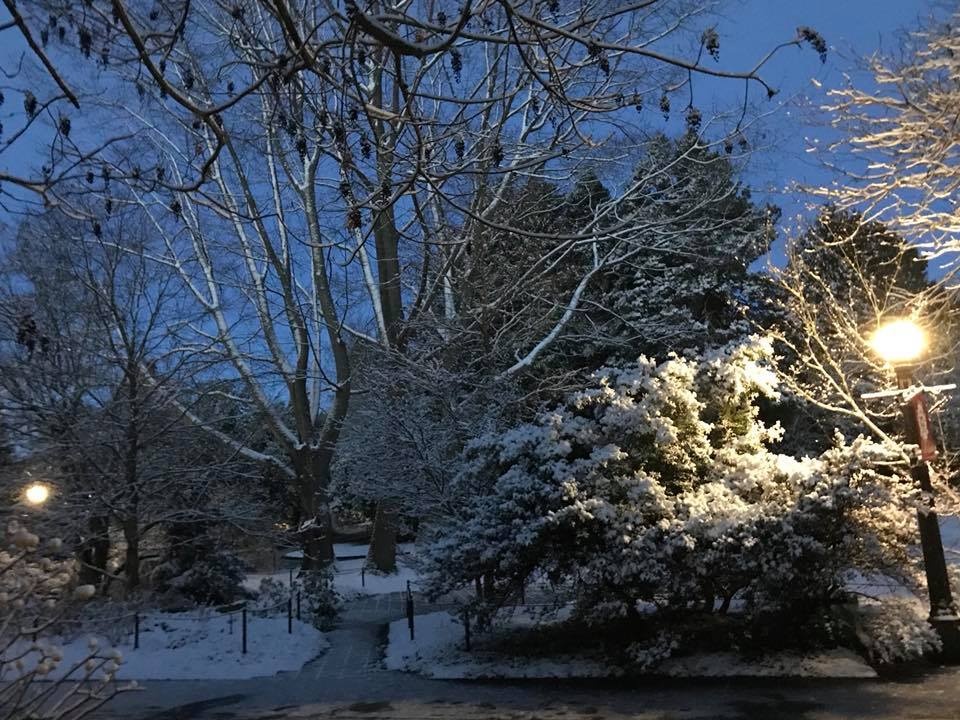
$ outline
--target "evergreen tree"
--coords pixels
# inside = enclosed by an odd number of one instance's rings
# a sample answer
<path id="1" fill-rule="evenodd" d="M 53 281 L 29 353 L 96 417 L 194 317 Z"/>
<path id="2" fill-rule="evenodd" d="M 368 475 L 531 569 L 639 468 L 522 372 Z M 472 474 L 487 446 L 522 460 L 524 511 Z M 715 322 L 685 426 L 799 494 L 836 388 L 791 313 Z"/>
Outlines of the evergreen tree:
<path id="1" fill-rule="evenodd" d="M 606 279 L 607 288 L 596 301 L 608 312 L 607 333 L 617 355 L 634 356 L 639 352 L 656 355 L 719 344 L 749 332 L 748 313 L 762 285 L 749 267 L 769 250 L 780 209 L 756 204 L 738 178 L 735 163 L 688 133 L 678 139 L 656 136 L 634 174 L 634 188 L 619 210 L 620 222 L 625 221 L 634 237 L 635 254 Z"/>
<path id="2" fill-rule="evenodd" d="M 863 321 L 873 321 L 878 316 L 898 309 L 913 297 L 928 288 L 927 263 L 916 248 L 909 245 L 902 236 L 878 221 L 866 221 L 861 214 L 826 206 L 811 226 L 793 245 L 788 262 L 796 265 L 802 261 L 805 273 L 816 273 L 822 282 L 829 286 L 834 296 L 856 312 Z M 816 296 L 816 284 L 811 282 L 809 289 Z"/>

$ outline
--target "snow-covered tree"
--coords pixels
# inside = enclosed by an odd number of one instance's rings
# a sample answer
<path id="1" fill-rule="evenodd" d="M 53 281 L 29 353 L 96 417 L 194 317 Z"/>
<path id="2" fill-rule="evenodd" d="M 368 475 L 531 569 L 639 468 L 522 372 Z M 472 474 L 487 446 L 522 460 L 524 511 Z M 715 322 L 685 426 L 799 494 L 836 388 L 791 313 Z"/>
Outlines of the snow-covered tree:
<path id="1" fill-rule="evenodd" d="M 841 208 L 861 212 L 867 221 L 878 220 L 903 233 L 914 245 L 952 262 L 950 254 L 958 249 L 960 224 L 954 203 L 960 182 L 960 156 L 956 116 L 960 93 L 956 79 L 960 71 L 960 32 L 956 14 L 945 22 L 930 20 L 924 30 L 906 36 L 902 47 L 894 53 L 873 55 L 868 61 L 874 87 L 861 88 L 853 84 L 831 91 L 825 109 L 833 115 L 833 126 L 839 131 L 841 139 L 823 146 L 823 161 L 838 171 L 838 182 L 813 190 Z"/>
<path id="2" fill-rule="evenodd" d="M 468 441 L 516 417 L 525 403 L 522 392 L 511 381 L 495 382 L 481 368 L 470 373 L 460 369 L 435 368 L 430 371 L 415 371 L 399 357 L 371 359 L 377 366 L 364 372 L 364 381 L 392 387 L 369 393 L 358 393 L 344 427 L 341 452 L 335 467 L 336 489 L 341 500 L 371 507 L 383 499 L 404 518 L 414 522 L 436 523 L 457 515 L 457 496 L 453 491 L 454 479 L 460 469 L 460 454 Z"/>
<path id="3" fill-rule="evenodd" d="M 659 364 L 647 358 L 599 371 L 587 386 L 527 424 L 480 437 L 467 448 L 464 471 L 455 480 L 463 502 L 460 517 L 449 524 L 431 549 L 430 590 L 438 595 L 483 580 L 484 593 L 475 610 L 482 616 L 518 599 L 526 583 L 547 581 L 571 593 L 579 617 L 598 624 L 618 617 L 640 621 L 643 604 L 651 604 L 662 612 L 724 614 L 736 603 L 749 618 L 788 617 L 798 627 L 842 596 L 847 573 L 882 574 L 918 587 L 918 568 L 908 549 L 915 540 L 915 491 L 895 450 L 861 437 L 848 442 L 838 435 L 833 447 L 817 457 L 794 458 L 769 450 L 783 430 L 760 421 L 758 399 L 778 397 L 771 342 L 756 338 L 690 358 L 672 357 Z"/>
<path id="4" fill-rule="evenodd" d="M 629 358 L 638 351 L 656 355 L 717 345 L 750 333 L 749 309 L 756 305 L 764 284 L 750 269 L 753 262 L 767 253 L 774 238 L 779 209 L 755 203 L 738 176 L 739 170 L 732 156 L 732 139 L 723 153 L 718 144 L 708 144 L 694 132 L 688 132 L 675 140 L 659 134 L 649 143 L 634 176 L 634 186 L 617 208 L 618 217 L 630 219 L 637 229 L 631 241 L 642 250 L 607 274 L 604 291 L 591 293 L 590 300 L 610 315 L 605 327 L 611 344 Z"/>

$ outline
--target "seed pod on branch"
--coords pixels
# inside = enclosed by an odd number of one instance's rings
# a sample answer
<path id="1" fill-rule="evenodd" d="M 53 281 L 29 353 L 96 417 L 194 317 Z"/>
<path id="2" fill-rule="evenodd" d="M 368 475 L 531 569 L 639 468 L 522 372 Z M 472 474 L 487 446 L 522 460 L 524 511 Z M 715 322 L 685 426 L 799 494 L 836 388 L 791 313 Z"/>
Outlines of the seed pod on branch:
<path id="1" fill-rule="evenodd" d="M 92 41 L 92 33 L 85 27 L 81 26 L 78 30 L 78 37 L 80 50 L 85 57 L 89 58 L 91 53 Z"/>
<path id="2" fill-rule="evenodd" d="M 711 27 L 706 29 L 701 36 L 701 44 L 715 61 L 719 61 L 719 51 L 720 47 L 719 40 L 719 36 L 715 28 Z"/>
<path id="3" fill-rule="evenodd" d="M 38 101 L 32 92 L 28 90 L 24 94 L 23 106 L 26 113 L 29 118 L 33 118 L 38 109 Z"/>

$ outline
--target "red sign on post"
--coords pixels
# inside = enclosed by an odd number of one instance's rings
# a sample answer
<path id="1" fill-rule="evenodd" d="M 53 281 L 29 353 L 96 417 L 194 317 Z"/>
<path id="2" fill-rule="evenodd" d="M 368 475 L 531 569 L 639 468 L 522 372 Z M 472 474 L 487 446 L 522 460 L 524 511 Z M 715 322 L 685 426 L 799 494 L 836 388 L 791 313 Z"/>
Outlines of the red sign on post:
<path id="1" fill-rule="evenodd" d="M 938 453 L 932 427 L 931 426 L 924 393 L 920 391 L 909 400 L 915 425 L 916 443 L 920 449 L 920 456 L 923 461 L 930 461 L 936 458 Z"/>

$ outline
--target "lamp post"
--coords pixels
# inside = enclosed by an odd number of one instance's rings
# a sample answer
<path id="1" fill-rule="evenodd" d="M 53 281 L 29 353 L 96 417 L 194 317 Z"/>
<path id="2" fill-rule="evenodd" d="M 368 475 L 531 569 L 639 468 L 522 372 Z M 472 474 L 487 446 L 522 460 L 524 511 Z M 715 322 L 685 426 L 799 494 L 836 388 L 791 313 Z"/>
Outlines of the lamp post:
<path id="1" fill-rule="evenodd" d="M 914 367 L 927 349 L 927 336 L 918 325 L 908 319 L 899 319 L 885 323 L 873 334 L 872 345 L 877 354 L 894 368 L 901 396 L 904 400 L 902 407 L 905 424 L 905 436 L 908 443 L 920 447 L 919 455 L 913 457 L 910 468 L 911 476 L 921 490 L 921 504 L 917 512 L 918 524 L 930 605 L 930 622 L 938 633 L 942 642 L 942 660 L 954 662 L 960 661 L 960 618 L 951 592 L 938 518 L 934 508 L 934 495 L 928 462 L 936 456 L 937 452 L 926 404 L 926 395 L 922 386 L 915 386 L 913 374 Z"/>

